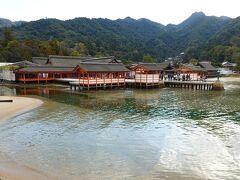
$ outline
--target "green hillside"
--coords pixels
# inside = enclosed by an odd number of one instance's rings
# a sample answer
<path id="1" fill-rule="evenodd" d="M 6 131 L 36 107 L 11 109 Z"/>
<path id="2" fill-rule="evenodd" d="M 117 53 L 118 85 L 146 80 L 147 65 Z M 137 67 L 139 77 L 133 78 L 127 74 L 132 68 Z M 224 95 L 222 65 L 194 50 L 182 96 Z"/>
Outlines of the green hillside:
<path id="1" fill-rule="evenodd" d="M 63 21 L 55 19 L 43 19 L 26 23 L 16 26 L 11 26 L 10 30 L 0 28 L 1 36 L 0 61 L 14 61 L 26 59 L 31 59 L 32 56 L 45 56 L 49 54 L 68 55 L 90 55 L 95 56 L 114 55 L 118 58 L 128 61 L 141 61 L 147 54 L 159 62 L 168 57 L 173 57 L 184 51 L 187 59 L 196 58 L 200 60 L 210 60 L 220 62 L 227 60 L 233 61 L 239 56 L 240 38 L 240 18 L 233 19 L 225 17 L 206 16 L 203 12 L 198 12 L 192 14 L 189 18 L 177 25 L 169 25 L 165 26 L 147 19 L 133 19 L 129 17 L 117 20 L 101 19 L 77 18 L 70 20 Z"/>

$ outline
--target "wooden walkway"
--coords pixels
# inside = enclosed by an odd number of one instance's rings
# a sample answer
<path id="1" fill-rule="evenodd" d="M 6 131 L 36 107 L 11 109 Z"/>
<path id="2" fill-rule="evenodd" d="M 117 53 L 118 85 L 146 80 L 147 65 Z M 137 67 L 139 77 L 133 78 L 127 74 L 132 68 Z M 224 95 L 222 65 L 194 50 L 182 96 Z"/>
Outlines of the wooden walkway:
<path id="1" fill-rule="evenodd" d="M 214 82 L 206 81 L 164 81 L 165 86 L 167 87 L 180 88 L 184 88 L 200 90 L 212 90 L 213 88 L 213 86 Z"/>
<path id="2" fill-rule="evenodd" d="M 65 79 L 65 81 L 69 83 L 72 90 L 84 90 L 84 89 L 88 90 L 93 89 L 101 89 L 117 87 L 126 87 L 124 86 L 133 87 L 143 88 L 154 87 L 163 87 L 180 88 L 184 88 L 198 90 L 213 90 L 213 87 L 214 81 L 180 81 L 170 80 L 160 81 L 157 83 L 138 83 L 133 79 L 121 79 L 120 81 L 116 82 L 108 83 L 107 81 L 105 82 L 101 82 L 100 80 L 96 81 L 97 80 L 92 80 L 90 81 L 86 84 L 82 82 L 77 79 Z"/>

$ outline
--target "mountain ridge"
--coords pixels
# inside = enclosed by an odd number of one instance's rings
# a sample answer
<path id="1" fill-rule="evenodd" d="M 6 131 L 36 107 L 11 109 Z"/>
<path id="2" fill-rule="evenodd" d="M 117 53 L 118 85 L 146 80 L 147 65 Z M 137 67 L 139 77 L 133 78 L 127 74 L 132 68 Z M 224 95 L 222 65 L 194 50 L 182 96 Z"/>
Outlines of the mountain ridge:
<path id="1" fill-rule="evenodd" d="M 12 21 L 8 19 L 2 18 L 0 18 L 0 28 L 9 27 L 21 25 L 22 24 L 26 22 L 24 21 Z"/>
<path id="2" fill-rule="evenodd" d="M 231 26 L 235 27 L 233 35 L 238 37 L 238 26 L 234 26 L 232 25 L 240 23 L 238 18 L 233 19 L 226 17 L 207 16 L 202 12 L 195 12 L 185 20 L 177 25 L 169 24 L 165 26 L 159 23 L 144 18 L 136 19 L 129 17 L 122 19 L 112 20 L 104 18 L 88 18 L 80 17 L 69 20 L 47 19 L 42 19 L 24 23 L 18 26 L 12 26 L 11 29 L 16 35 L 17 39 L 22 41 L 27 40 L 49 41 L 54 39 L 67 44 L 67 47 L 72 48 L 76 43 L 81 42 L 87 47 L 89 55 L 95 55 L 99 53 L 114 55 L 120 58 L 136 61 L 140 61 L 144 55 L 148 54 L 159 61 L 170 56 L 175 56 L 182 52 L 186 52 L 186 57 L 189 58 L 207 59 L 214 56 L 208 56 L 209 51 L 206 47 L 212 47 L 216 46 L 223 36 L 226 42 L 221 44 L 224 46 L 231 46 L 230 40 L 224 35 L 232 36 L 224 31 L 231 31 Z M 237 48 L 239 48 L 240 40 L 235 37 L 232 38 Z M 230 57 L 224 57 L 224 59 L 229 59 Z M 218 60 L 215 56 L 214 59 Z"/>

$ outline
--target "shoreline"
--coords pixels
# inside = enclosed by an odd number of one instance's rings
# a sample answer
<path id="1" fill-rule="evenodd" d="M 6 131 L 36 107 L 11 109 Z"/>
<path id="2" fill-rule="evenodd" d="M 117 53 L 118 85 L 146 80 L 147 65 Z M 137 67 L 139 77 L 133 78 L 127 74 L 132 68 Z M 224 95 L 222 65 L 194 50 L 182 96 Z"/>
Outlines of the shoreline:
<path id="1" fill-rule="evenodd" d="M 25 97 L 11 96 L 0 96 L 0 100 L 13 100 L 13 102 L 0 102 L 1 111 L 0 112 L 0 120 L 3 121 L 10 119 L 19 115 L 23 114 L 36 108 L 42 105 L 44 103 L 41 100 L 32 98 Z"/>
<path id="2" fill-rule="evenodd" d="M 20 164 L 17 162 L 13 160 L 2 152 L 0 152 L 0 179 L 3 180 L 27 180 L 34 179 L 38 180 L 45 179 L 52 179 L 54 178 L 50 177 L 42 172 L 38 171 L 39 170 L 23 165 L 25 164 Z M 0 122 L 5 121 L 30 111 L 42 105 L 43 101 L 33 98 L 13 96 L 0 96 L 0 100 L 13 100 L 13 102 L 0 102 L 1 111 L 0 112 Z"/>

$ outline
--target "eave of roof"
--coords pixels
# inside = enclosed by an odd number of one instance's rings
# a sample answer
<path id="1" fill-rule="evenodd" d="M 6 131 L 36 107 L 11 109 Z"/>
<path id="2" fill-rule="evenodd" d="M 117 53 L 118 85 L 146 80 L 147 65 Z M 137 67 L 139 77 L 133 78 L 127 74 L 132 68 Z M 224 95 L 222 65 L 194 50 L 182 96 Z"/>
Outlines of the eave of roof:
<path id="1" fill-rule="evenodd" d="M 217 68 L 216 68 L 209 63 L 211 62 L 199 62 L 199 65 L 203 68 L 208 71 L 217 71 Z"/>
<path id="2" fill-rule="evenodd" d="M 81 69 L 87 72 L 129 72 L 130 70 L 126 68 L 123 64 L 119 64 L 103 63 L 80 63 L 79 66 Z"/>
<path id="3" fill-rule="evenodd" d="M 183 64 L 179 67 L 182 68 L 180 67 L 184 66 L 192 70 L 193 71 L 205 71 L 205 69 L 199 66 L 197 66 L 189 64 Z"/>
<path id="4" fill-rule="evenodd" d="M 28 72 L 37 73 L 41 72 L 45 73 L 50 72 L 73 72 L 74 70 L 74 68 L 70 67 L 61 67 L 45 66 L 33 66 L 35 67 L 31 66 L 33 67 L 27 67 L 19 69 L 17 72 Z"/>

